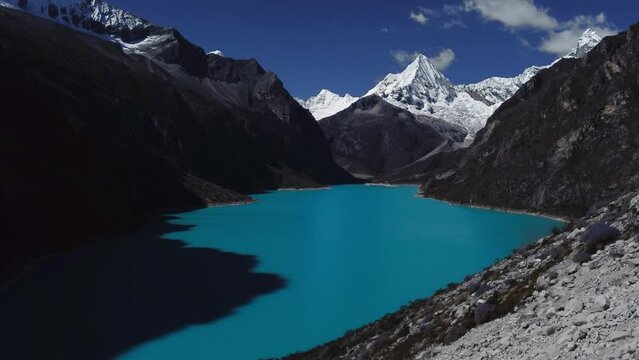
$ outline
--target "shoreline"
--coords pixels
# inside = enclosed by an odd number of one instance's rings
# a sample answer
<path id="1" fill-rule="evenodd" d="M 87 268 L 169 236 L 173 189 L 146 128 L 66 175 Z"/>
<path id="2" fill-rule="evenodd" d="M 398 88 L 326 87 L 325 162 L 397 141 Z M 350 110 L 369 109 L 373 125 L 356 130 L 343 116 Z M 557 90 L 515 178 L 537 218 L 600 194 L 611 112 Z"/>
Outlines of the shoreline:
<path id="1" fill-rule="evenodd" d="M 534 212 L 511 208 L 469 204 L 447 200 L 431 196 L 426 196 L 422 193 L 418 191 L 415 196 L 420 198 L 429 199 L 440 201 L 451 205 L 462 206 L 479 209 L 498 211 L 517 214 L 532 215 L 547 218 L 549 219 L 563 222 L 567 224 L 575 220 L 568 218 L 540 212 Z M 368 185 L 392 187 L 397 187 L 405 185 L 410 186 L 420 186 L 420 183 L 397 183 L 383 182 L 381 183 L 368 183 L 364 185 Z"/>
<path id="2" fill-rule="evenodd" d="M 394 188 L 402 186 L 402 185 L 393 184 L 387 183 L 383 183 L 383 182 L 381 183 L 365 183 L 364 186 L 372 186 L 387 187 Z M 411 186 L 413 185 L 408 185 L 407 183 L 407 186 Z"/>
<path id="3" fill-rule="evenodd" d="M 419 192 L 415 196 L 421 198 L 435 200 L 443 202 L 450 205 L 457 206 L 461 206 L 478 209 L 486 210 L 497 211 L 516 214 L 536 216 L 562 222 L 566 224 L 570 223 L 574 220 L 544 213 L 527 211 L 517 209 L 502 207 L 486 206 L 480 205 L 468 204 L 447 200 L 442 199 L 431 196 L 425 196 Z"/>
<path id="4" fill-rule="evenodd" d="M 258 201 L 259 200 L 251 197 L 249 200 L 241 201 L 227 202 L 229 203 L 218 202 L 207 204 L 205 208 L 219 207 L 232 206 L 248 205 L 254 203 Z"/>
<path id="5" fill-rule="evenodd" d="M 321 186 L 321 187 L 301 188 L 280 188 L 273 191 L 311 191 L 324 190 L 328 190 L 332 189 L 332 186 Z"/>

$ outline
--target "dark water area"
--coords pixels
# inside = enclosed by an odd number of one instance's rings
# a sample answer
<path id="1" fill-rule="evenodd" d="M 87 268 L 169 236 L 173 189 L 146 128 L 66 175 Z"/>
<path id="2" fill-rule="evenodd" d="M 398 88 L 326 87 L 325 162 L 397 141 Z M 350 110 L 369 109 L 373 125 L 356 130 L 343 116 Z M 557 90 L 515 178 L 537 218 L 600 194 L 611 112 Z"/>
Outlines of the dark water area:
<path id="1" fill-rule="evenodd" d="M 163 222 L 151 226 L 137 234 L 83 248 L 68 254 L 46 260 L 24 278 L 0 294 L 0 359 L 110 359 L 136 345 L 178 330 L 188 325 L 209 323 L 232 314 L 235 308 L 248 303 L 255 297 L 283 288 L 286 281 L 277 275 L 253 272 L 258 262 L 256 257 L 204 248 L 187 247 L 184 242 L 163 238 L 168 233 L 186 231 L 191 227 Z"/>

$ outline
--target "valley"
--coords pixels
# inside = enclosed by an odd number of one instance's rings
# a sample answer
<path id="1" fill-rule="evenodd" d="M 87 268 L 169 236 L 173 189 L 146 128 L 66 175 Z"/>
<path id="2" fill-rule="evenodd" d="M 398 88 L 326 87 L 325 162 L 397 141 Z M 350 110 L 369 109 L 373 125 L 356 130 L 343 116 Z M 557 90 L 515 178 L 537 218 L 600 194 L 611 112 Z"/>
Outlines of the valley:
<path id="1" fill-rule="evenodd" d="M 403 51 L 397 59 L 403 70 L 377 78 L 359 97 L 325 89 L 307 99 L 292 96 L 280 77 L 253 58 L 237 59 L 222 45 L 205 50 L 173 27 L 160 25 L 101 0 L 0 0 L 0 103 L 2 109 L 0 202 L 4 232 L 0 244 L 0 351 L 9 359 L 162 359 L 188 358 L 253 359 L 569 359 L 638 358 L 639 219 L 639 24 L 620 31 L 612 28 L 603 12 L 559 22 L 531 0 L 512 1 L 537 12 L 537 17 L 505 22 L 503 13 L 489 17 L 483 0 L 465 0 L 462 7 L 422 8 L 409 12 L 413 35 L 446 17 L 477 17 L 475 26 L 503 25 L 495 37 L 514 35 L 524 27 L 541 38 L 537 49 L 516 38 L 520 51 L 547 51 L 557 59 L 539 67 L 531 61 L 515 76 L 492 76 L 478 82 L 451 82 L 441 57 Z M 205 35 L 220 39 L 236 37 L 243 48 L 261 49 L 250 20 L 244 29 Z M 265 33 L 296 24 L 294 17 L 256 29 Z M 255 24 L 281 10 L 252 9 Z M 408 30 L 389 26 L 379 30 L 378 37 Z M 180 24 L 203 39 L 190 17 Z M 312 51 L 316 46 L 309 40 L 296 51 Z M 343 37 L 353 46 L 368 39 Z M 289 58 L 287 64 L 304 68 L 306 63 Z"/>

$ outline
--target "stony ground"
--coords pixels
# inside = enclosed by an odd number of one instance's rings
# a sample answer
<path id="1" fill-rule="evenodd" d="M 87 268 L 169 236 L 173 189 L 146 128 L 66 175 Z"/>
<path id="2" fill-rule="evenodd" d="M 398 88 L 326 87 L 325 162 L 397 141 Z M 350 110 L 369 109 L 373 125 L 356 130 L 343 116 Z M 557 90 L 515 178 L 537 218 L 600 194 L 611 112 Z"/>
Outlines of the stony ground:
<path id="1" fill-rule="evenodd" d="M 457 359 L 461 358 L 486 359 L 639 359 L 639 314 L 637 310 L 639 303 L 639 242 L 621 240 L 610 246 L 610 250 L 597 252 L 589 263 L 578 265 L 567 259 L 552 268 L 549 273 L 540 279 L 540 286 L 543 290 L 535 291 L 530 299 L 514 313 L 474 329 L 451 345 L 434 349 L 421 355 L 418 359 L 429 358 L 435 353 L 434 359 Z"/>
<path id="2" fill-rule="evenodd" d="M 568 257 L 551 268 L 536 280 L 537 288 L 529 298 L 512 313 L 471 330 L 464 336 L 450 345 L 432 348 L 418 355 L 417 359 L 602 359 L 639 359 L 639 240 L 636 236 L 630 236 L 618 240 L 593 254 L 591 260 L 580 264 Z M 629 211 L 612 220 L 612 226 L 619 229 L 636 231 L 636 226 L 639 208 L 639 195 L 630 201 Z M 610 209 L 605 207 L 590 222 L 605 220 Z M 585 231 L 586 227 L 574 230 L 566 236 L 575 241 Z"/>

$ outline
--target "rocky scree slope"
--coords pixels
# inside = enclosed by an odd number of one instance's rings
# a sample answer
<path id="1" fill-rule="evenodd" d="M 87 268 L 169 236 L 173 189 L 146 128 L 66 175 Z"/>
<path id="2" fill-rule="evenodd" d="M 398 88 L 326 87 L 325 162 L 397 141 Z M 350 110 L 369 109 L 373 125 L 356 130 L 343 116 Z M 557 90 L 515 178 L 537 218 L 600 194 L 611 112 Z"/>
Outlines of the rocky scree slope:
<path id="1" fill-rule="evenodd" d="M 264 71 L 255 60 L 240 61 L 204 53 L 202 49 L 188 42 L 176 30 L 153 28 L 162 35 L 150 53 L 141 48 L 124 52 L 121 45 L 20 11 L 0 7 L 0 69 L 4 91 L 0 101 L 3 111 L 2 150 L 0 154 L 4 177 L 1 187 L 3 239 L 0 245 L 0 274 L 5 275 L 34 257 L 73 247 L 88 240 L 131 230 L 150 215 L 167 208 L 203 206 L 210 203 L 248 201 L 248 197 L 241 194 L 285 187 L 304 187 L 352 181 L 351 177 L 335 164 L 321 130 L 309 113 L 295 102 L 274 74 Z M 135 39 L 137 32 L 112 30 L 113 37 Z"/>
<path id="2" fill-rule="evenodd" d="M 494 359 L 639 359 L 639 237 L 635 235 L 639 229 L 639 193 L 636 192 L 620 198 L 601 208 L 581 221 L 578 227 L 554 240 L 557 247 L 563 241 L 569 242 L 573 253 L 551 266 L 535 280 L 533 292 L 515 311 L 469 331 L 466 335 L 450 345 L 438 346 L 418 354 L 415 359 L 457 359 L 461 358 Z M 592 255 L 581 250 L 587 238 L 606 242 L 607 246 L 597 246 Z M 612 229 L 610 237 L 591 237 L 594 229 L 606 228 L 605 223 L 611 223 L 608 229 Z M 535 255 L 534 260 L 544 258 L 542 252 Z M 522 272 L 510 270 L 511 277 Z M 548 248 L 551 255 L 554 248 L 551 244 Z"/>
<path id="3" fill-rule="evenodd" d="M 332 116 L 319 121 L 320 126 L 327 138 L 336 162 L 350 173 L 369 178 L 386 174 L 410 163 L 427 154 L 445 142 L 445 138 L 435 129 L 424 122 L 418 121 L 414 115 L 407 111 L 391 105 L 376 95 L 362 98 L 344 110 Z"/>
<path id="4" fill-rule="evenodd" d="M 582 59 L 564 59 L 535 76 L 494 114 L 469 148 L 457 152 L 424 174 L 423 194 L 455 202 L 549 213 L 574 217 L 582 216 L 592 207 L 636 188 L 639 184 L 639 104 L 636 100 L 639 96 L 639 26 L 635 25 L 626 32 L 605 39 Z"/>

